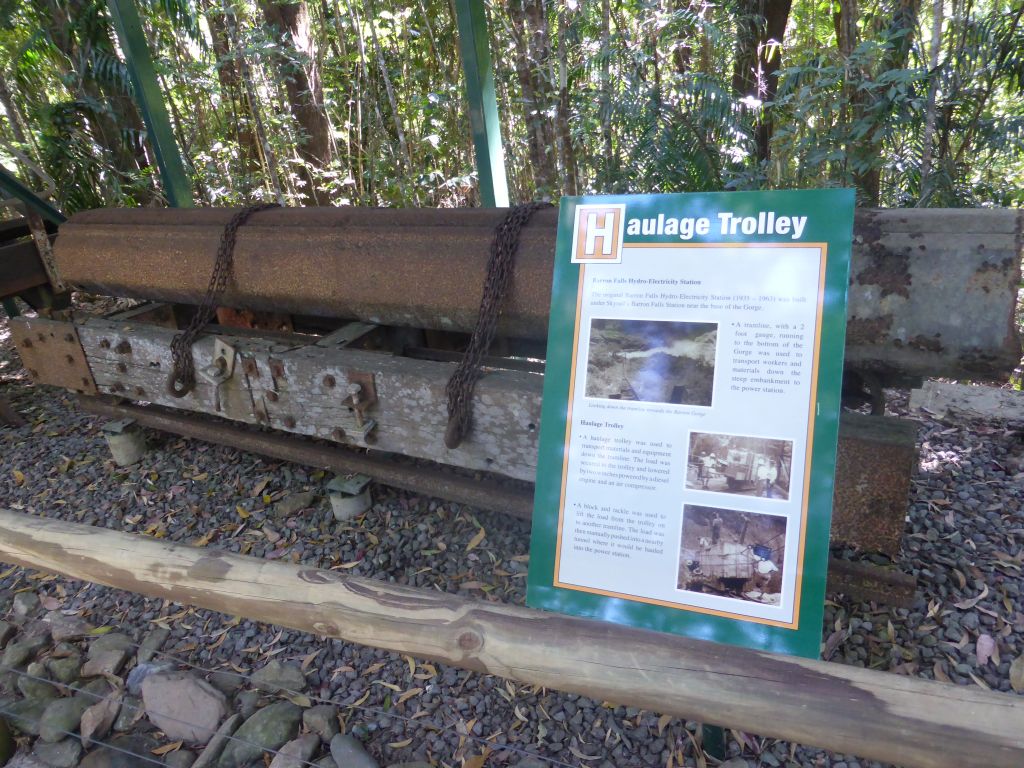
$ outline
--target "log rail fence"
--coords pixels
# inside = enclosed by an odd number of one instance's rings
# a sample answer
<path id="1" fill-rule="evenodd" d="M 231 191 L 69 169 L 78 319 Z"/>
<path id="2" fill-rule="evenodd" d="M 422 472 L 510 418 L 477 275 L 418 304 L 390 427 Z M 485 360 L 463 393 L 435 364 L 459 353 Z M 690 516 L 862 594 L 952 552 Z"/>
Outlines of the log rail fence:
<path id="1" fill-rule="evenodd" d="M 0 561 L 305 631 L 609 701 L 914 768 L 1020 768 L 1024 763 L 1024 700 L 1011 695 L 834 664 L 715 644 L 710 642 L 405 587 L 330 571 L 242 556 L 0 509 Z"/>

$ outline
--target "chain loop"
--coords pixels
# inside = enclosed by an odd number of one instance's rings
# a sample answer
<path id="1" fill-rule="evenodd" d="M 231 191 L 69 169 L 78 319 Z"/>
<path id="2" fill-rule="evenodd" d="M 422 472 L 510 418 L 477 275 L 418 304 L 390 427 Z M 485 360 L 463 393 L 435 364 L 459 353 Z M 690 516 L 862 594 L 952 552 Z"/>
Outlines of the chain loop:
<path id="1" fill-rule="evenodd" d="M 505 300 L 512 283 L 515 256 L 518 251 L 520 232 L 537 210 L 552 207 L 551 203 L 533 202 L 512 207 L 495 229 L 490 252 L 477 322 L 463 357 L 446 386 L 448 422 L 444 440 L 449 449 L 457 448 L 470 431 L 472 418 L 472 397 L 475 386 L 482 374 L 480 367 L 482 359 L 490 347 Z"/>
<path id="2" fill-rule="evenodd" d="M 195 365 L 192 350 L 194 342 L 213 317 L 220 298 L 233 274 L 233 259 L 238 229 L 254 214 L 267 209 L 279 207 L 278 203 L 263 203 L 247 207 L 235 213 L 224 227 L 213 270 L 206 293 L 196 312 L 184 330 L 173 338 L 170 347 L 173 363 L 173 369 L 167 380 L 167 393 L 176 398 L 182 398 L 194 389 L 196 382 Z"/>

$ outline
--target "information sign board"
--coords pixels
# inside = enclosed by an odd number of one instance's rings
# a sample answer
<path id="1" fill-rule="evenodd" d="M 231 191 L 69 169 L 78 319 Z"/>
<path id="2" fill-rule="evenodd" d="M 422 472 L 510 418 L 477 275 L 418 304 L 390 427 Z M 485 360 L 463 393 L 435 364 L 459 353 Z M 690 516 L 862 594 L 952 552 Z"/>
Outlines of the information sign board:
<path id="1" fill-rule="evenodd" d="M 821 635 L 841 383 L 854 194 L 848 190 L 562 198 L 552 298 L 527 601 L 531 606 L 785 653 L 817 657 Z"/>

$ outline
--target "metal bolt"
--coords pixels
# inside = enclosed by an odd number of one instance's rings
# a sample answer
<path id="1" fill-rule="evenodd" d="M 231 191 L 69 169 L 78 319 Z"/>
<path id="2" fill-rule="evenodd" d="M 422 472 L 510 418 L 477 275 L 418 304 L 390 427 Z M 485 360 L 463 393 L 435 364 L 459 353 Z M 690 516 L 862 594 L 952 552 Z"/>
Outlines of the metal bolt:
<path id="1" fill-rule="evenodd" d="M 270 390 L 266 391 L 266 397 L 269 401 L 273 402 L 277 402 L 279 400 L 279 396 L 277 392 Z"/>
<path id="2" fill-rule="evenodd" d="M 115 348 L 115 352 L 122 354 L 131 354 L 132 350 L 130 343 L 126 340 L 122 340 Z"/>
<path id="3" fill-rule="evenodd" d="M 118 392 L 124 392 L 126 389 L 124 385 L 120 382 L 116 382 L 112 387 L 113 391 Z"/>
<path id="4" fill-rule="evenodd" d="M 136 387 L 135 390 L 136 395 L 141 396 L 145 396 L 145 390 L 141 387 Z"/>
<path id="5" fill-rule="evenodd" d="M 46 340 L 45 334 L 41 333 L 37 333 L 37 339 L 41 342 L 45 342 Z"/>
<path id="6" fill-rule="evenodd" d="M 70 354 L 67 354 L 65 357 L 66 362 L 70 365 L 74 365 L 75 361 L 74 357 Z"/>
<path id="7" fill-rule="evenodd" d="M 83 377 L 81 380 L 83 385 L 84 386 L 88 388 L 90 385 L 90 381 L 87 377 Z"/>
<path id="8" fill-rule="evenodd" d="M 118 371 L 122 373 L 126 373 L 127 371 L 127 366 L 123 362 L 119 362 L 116 367 Z"/>
<path id="9" fill-rule="evenodd" d="M 64 339 L 67 342 L 72 343 L 76 340 L 75 339 L 74 335 L 71 333 L 69 333 L 65 334 Z"/>
<path id="10" fill-rule="evenodd" d="M 21 346 L 24 348 L 32 348 L 33 345 L 31 339 L 25 338 L 27 339 L 24 339 Z"/>
<path id="11" fill-rule="evenodd" d="M 107 339 L 102 339 L 100 342 L 100 347 L 103 349 L 108 349 L 112 346 L 111 345 L 110 341 Z"/>
<path id="12" fill-rule="evenodd" d="M 334 388 L 336 385 L 336 380 L 334 376 L 328 374 L 323 377 L 323 386 L 327 388 Z"/>
<path id="13" fill-rule="evenodd" d="M 296 420 L 291 416 L 287 416 L 283 419 L 283 423 L 286 428 L 291 429 L 296 426 Z"/>
<path id="14" fill-rule="evenodd" d="M 256 375 L 257 371 L 257 367 L 255 361 L 251 359 L 246 359 L 244 365 L 244 370 L 246 374 L 252 376 Z"/>
<path id="15" fill-rule="evenodd" d="M 347 385 L 347 391 L 351 398 L 353 405 L 360 403 L 360 395 L 362 391 L 362 385 L 352 382 Z"/>
<path id="16" fill-rule="evenodd" d="M 275 378 L 284 378 L 284 369 L 283 364 L 279 361 L 271 361 L 270 366 L 272 374 Z"/>
<path id="17" fill-rule="evenodd" d="M 340 441 L 344 439 L 346 435 L 345 430 L 339 427 L 332 430 L 332 436 L 334 440 Z"/>
<path id="18" fill-rule="evenodd" d="M 377 443 L 377 437 L 375 433 L 371 432 L 365 436 L 364 441 L 367 445 L 373 445 Z"/>

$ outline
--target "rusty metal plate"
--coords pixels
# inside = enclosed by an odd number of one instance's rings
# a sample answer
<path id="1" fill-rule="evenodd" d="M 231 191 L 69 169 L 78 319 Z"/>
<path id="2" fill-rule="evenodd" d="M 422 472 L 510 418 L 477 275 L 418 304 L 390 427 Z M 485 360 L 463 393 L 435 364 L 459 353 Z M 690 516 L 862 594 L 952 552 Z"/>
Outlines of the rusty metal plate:
<path id="1" fill-rule="evenodd" d="M 75 325 L 70 322 L 39 318 L 19 317 L 11 320 L 10 324 L 13 341 L 24 364 L 35 382 L 64 388 L 84 394 L 97 394 L 95 380 L 86 359 Z"/>
<path id="2" fill-rule="evenodd" d="M 848 413 L 842 413 L 835 476 L 835 486 L 831 535 L 833 542 L 851 545 L 863 551 L 883 553 L 894 558 L 898 555 L 906 523 L 911 480 L 918 458 L 916 443 L 917 423 L 904 419 Z"/>

